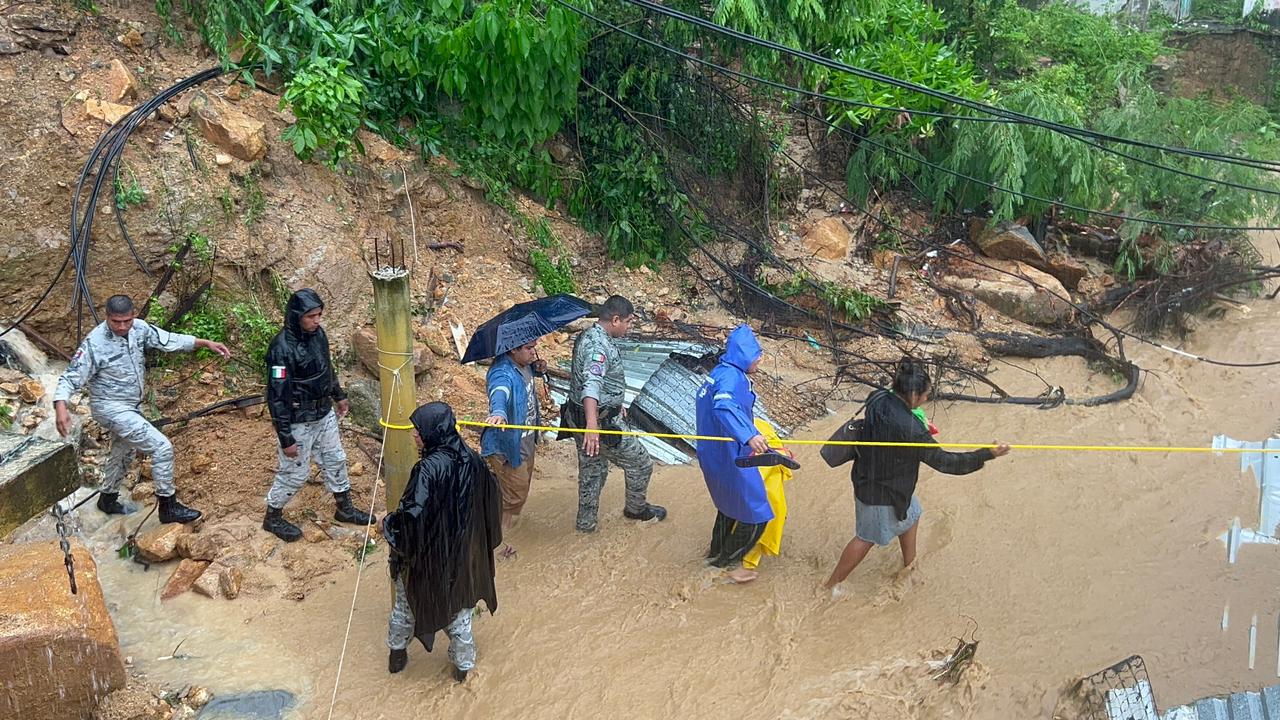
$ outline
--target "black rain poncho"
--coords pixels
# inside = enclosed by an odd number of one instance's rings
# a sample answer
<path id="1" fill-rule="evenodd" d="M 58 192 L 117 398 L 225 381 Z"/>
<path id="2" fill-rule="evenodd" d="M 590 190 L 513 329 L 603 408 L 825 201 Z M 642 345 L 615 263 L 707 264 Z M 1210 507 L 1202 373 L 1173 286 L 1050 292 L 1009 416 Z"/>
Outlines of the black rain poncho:
<path id="1" fill-rule="evenodd" d="M 499 485 L 480 457 L 463 442 L 456 429 L 454 413 L 446 403 L 433 402 L 416 409 L 410 420 L 424 442 L 421 459 L 415 464 L 397 510 L 388 514 L 384 522 L 384 534 L 389 547 L 392 578 L 404 576 L 408 602 L 415 619 L 414 634 L 430 652 L 436 632 L 446 627 L 462 609 L 475 607 L 482 599 L 491 614 L 497 610 L 494 550 L 501 542 Z"/>

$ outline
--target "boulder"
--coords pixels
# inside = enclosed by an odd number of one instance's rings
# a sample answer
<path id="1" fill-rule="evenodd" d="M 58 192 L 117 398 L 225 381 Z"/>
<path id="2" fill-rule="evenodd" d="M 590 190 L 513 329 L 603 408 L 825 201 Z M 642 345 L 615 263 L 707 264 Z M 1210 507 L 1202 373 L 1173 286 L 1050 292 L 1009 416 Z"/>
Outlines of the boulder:
<path id="1" fill-rule="evenodd" d="M 63 555 L 57 541 L 0 546 L 0 689 L 0 717 L 28 720 L 58 720 L 89 718 L 97 704 L 109 693 L 124 686 L 126 678 L 116 631 L 106 608 L 94 560 L 77 539 L 70 540 L 78 594 L 71 595 Z"/>
<path id="2" fill-rule="evenodd" d="M 971 227 L 971 238 L 985 256 L 996 259 L 1020 261 L 1041 268 L 1046 267 L 1048 259 L 1041 245 L 1024 226 L 1011 222 L 1002 222 L 993 225 L 982 221 L 975 221 Z"/>
<path id="3" fill-rule="evenodd" d="M 940 270 L 939 281 L 953 288 L 971 293 L 978 299 L 999 312 L 1026 323 L 1040 325 L 1054 325 L 1070 319 L 1074 308 L 1061 298 L 1070 297 L 1057 279 L 1024 263 L 987 259 L 982 262 L 992 268 L 961 261 L 951 261 Z M 1033 286 L 1029 280 L 1042 287 Z"/>
<path id="4" fill-rule="evenodd" d="M 349 418 L 358 425 L 374 432 L 382 432 L 379 423 L 381 398 L 380 393 L 380 385 L 377 381 L 356 377 L 346 382 L 344 386 L 350 405 Z"/>
<path id="5" fill-rule="evenodd" d="M 199 93 L 192 100 L 190 106 L 196 126 L 207 140 L 235 157 L 245 161 L 252 161 L 262 158 L 266 153 L 265 127 L 263 123 L 250 117 L 222 100 Z"/>
<path id="6" fill-rule="evenodd" d="M 1078 289 L 1080 281 L 1089 276 L 1089 269 L 1084 263 L 1068 255 L 1055 253 L 1049 256 L 1045 270 L 1056 278 L 1068 289 L 1074 291 Z"/>
<path id="7" fill-rule="evenodd" d="M 207 561 L 184 559 L 178 565 L 161 591 L 160 597 L 162 601 L 171 599 L 190 590 L 209 565 Z"/>
<path id="8" fill-rule="evenodd" d="M 7 461 L 0 465 L 0 537 L 32 518 L 47 511 L 54 503 L 68 495 L 80 485 L 80 473 L 76 450 L 72 444 L 10 433 L 0 433 L 0 456 L 7 456 Z"/>
<path id="9" fill-rule="evenodd" d="M 843 260 L 847 258 L 852 238 L 852 234 L 840 216 L 831 216 L 818 221 L 803 237 L 803 242 L 807 250 L 818 258 L 830 260 Z"/>
<path id="10" fill-rule="evenodd" d="M 377 336 L 374 328 L 364 327 L 356 330 L 352 337 L 352 346 L 357 358 L 364 367 L 375 376 L 379 374 Z M 422 373 L 431 368 L 434 361 L 434 357 L 426 345 L 415 341 L 413 345 L 415 376 Z"/>

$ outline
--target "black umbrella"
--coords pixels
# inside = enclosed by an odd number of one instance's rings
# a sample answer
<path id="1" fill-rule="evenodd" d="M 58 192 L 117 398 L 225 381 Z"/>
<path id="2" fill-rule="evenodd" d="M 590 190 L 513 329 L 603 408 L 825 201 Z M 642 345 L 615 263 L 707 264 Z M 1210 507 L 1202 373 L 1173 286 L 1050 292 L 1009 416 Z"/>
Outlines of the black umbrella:
<path id="1" fill-rule="evenodd" d="M 480 325 L 473 334 L 462 360 L 464 364 L 486 358 L 496 357 L 552 332 L 577 319 L 588 315 L 592 309 L 591 305 L 582 299 L 566 294 L 559 294 L 515 305 Z"/>

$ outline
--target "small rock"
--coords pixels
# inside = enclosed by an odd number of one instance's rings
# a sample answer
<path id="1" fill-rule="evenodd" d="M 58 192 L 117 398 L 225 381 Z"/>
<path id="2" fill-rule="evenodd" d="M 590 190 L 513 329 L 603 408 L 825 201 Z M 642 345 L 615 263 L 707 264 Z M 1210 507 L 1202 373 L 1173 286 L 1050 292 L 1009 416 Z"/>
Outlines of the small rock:
<path id="1" fill-rule="evenodd" d="M 349 475 L 353 477 L 360 477 L 364 474 L 365 470 L 364 464 L 360 462 L 356 462 L 349 467 Z"/>
<path id="2" fill-rule="evenodd" d="M 216 599 L 221 597 L 219 573 L 222 568 L 218 563 L 211 563 L 194 582 L 191 589 L 198 594 L 211 598 Z"/>
<path id="3" fill-rule="evenodd" d="M 830 216 L 819 221 L 804 235 L 803 240 L 805 246 L 815 257 L 830 260 L 843 260 L 847 258 L 852 238 L 852 233 L 845 224 L 843 219 L 837 216 Z"/>
<path id="4" fill-rule="evenodd" d="M 148 562 L 155 563 L 167 562 L 178 557 L 177 544 L 180 537 L 192 533 L 191 528 L 187 525 L 176 523 L 168 523 L 149 530 L 139 535 L 136 542 L 140 557 Z"/>
<path id="5" fill-rule="evenodd" d="M 85 112 L 92 117 L 110 124 L 114 124 L 126 115 L 133 109 L 129 106 L 110 102 L 100 101 L 94 98 L 87 98 L 84 102 Z"/>
<path id="6" fill-rule="evenodd" d="M 655 317 L 659 323 L 670 323 L 679 322 L 685 318 L 685 313 L 682 309 L 666 306 L 658 308 L 655 312 Z"/>
<path id="7" fill-rule="evenodd" d="M 99 90 L 98 95 L 101 99 L 111 103 L 118 103 L 136 98 L 138 87 L 138 83 L 134 75 L 125 64 L 118 59 L 113 59 L 108 65 Z"/>
<path id="8" fill-rule="evenodd" d="M 0 391 L 10 395 L 17 396 L 20 390 L 17 382 L 6 382 L 4 383 L 0 383 Z"/>
<path id="9" fill-rule="evenodd" d="M 191 474 L 202 474 L 211 467 L 212 462 L 208 455 L 200 454 L 191 460 L 190 467 Z"/>
<path id="10" fill-rule="evenodd" d="M 74 409 L 75 414 L 83 416 L 89 415 L 91 411 L 87 405 L 77 405 Z"/>
<path id="11" fill-rule="evenodd" d="M 138 51 L 142 49 L 144 45 L 144 40 L 142 34 L 136 29 L 132 28 L 123 34 L 117 37 L 118 41 L 130 50 Z"/>
<path id="12" fill-rule="evenodd" d="M 209 526 L 189 535 L 179 538 L 176 547 L 178 555 L 187 559 L 211 561 L 216 560 L 220 561 L 243 546 L 256 533 L 250 527 L 230 525 Z"/>
<path id="13" fill-rule="evenodd" d="M 215 156 L 215 163 L 219 166 L 225 166 L 229 165 L 233 162 L 233 158 L 229 154 L 223 153 L 217 153 Z"/>
<path id="14" fill-rule="evenodd" d="M 167 600 L 186 592 L 192 588 L 194 584 L 209 565 L 210 562 L 184 559 L 178 565 L 160 593 L 161 600 Z"/>
<path id="15" fill-rule="evenodd" d="M 202 708 L 212 700 L 213 696 L 211 692 L 206 688 L 198 686 L 194 686 L 188 690 L 184 699 L 186 704 L 196 709 Z"/>
<path id="16" fill-rule="evenodd" d="M 59 69 L 57 73 L 58 77 L 64 82 L 72 82 L 77 76 L 76 72 L 70 69 L 64 69 Z"/>
<path id="17" fill-rule="evenodd" d="M 302 526 L 303 537 L 310 543 L 318 543 L 331 539 L 330 535 L 323 529 L 313 522 L 305 522 Z"/>
<path id="18" fill-rule="evenodd" d="M 131 498 L 136 501 L 140 501 L 154 496 L 154 485 L 150 482 L 139 482 L 134 487 L 130 494 Z"/>
<path id="19" fill-rule="evenodd" d="M 237 83 L 230 86 L 224 91 L 223 95 L 227 100 L 237 101 L 242 98 L 244 91 L 244 85 Z"/>
<path id="20" fill-rule="evenodd" d="M 243 573 L 241 569 L 237 567 L 226 567 L 219 575 L 219 584 L 221 592 L 226 599 L 235 599 L 239 595 L 243 581 Z"/>
<path id="21" fill-rule="evenodd" d="M 20 397 L 24 402 L 33 404 L 39 402 L 45 394 L 44 386 L 37 380 L 33 378 L 27 378 L 19 382 L 18 392 Z"/>

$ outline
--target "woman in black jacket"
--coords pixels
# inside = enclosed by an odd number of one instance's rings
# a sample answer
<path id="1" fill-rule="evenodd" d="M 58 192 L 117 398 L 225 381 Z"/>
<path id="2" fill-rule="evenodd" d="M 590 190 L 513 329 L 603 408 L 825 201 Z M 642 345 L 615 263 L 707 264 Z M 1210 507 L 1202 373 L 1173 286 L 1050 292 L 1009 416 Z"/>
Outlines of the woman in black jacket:
<path id="1" fill-rule="evenodd" d="M 916 539 L 921 507 L 914 495 L 921 461 L 943 474 L 963 475 L 981 469 L 985 462 L 1008 453 L 1008 445 L 998 444 L 995 448 L 962 453 L 952 453 L 936 447 L 860 447 L 851 474 L 855 492 L 856 535 L 846 546 L 824 587 L 830 590 L 847 578 L 874 545 L 887 545 L 897 538 L 901 548 L 905 568 L 913 563 L 916 555 Z M 931 383 L 925 366 L 905 357 L 899 364 L 891 391 L 877 390 L 865 402 L 865 419 L 861 441 L 935 443 L 927 428 L 912 411 L 928 399 Z"/>

